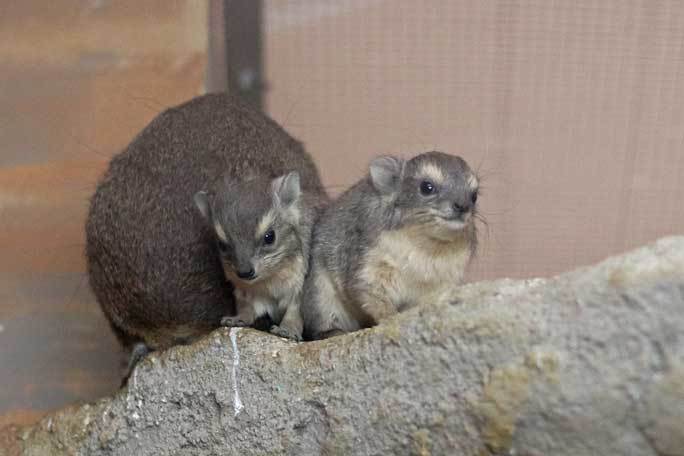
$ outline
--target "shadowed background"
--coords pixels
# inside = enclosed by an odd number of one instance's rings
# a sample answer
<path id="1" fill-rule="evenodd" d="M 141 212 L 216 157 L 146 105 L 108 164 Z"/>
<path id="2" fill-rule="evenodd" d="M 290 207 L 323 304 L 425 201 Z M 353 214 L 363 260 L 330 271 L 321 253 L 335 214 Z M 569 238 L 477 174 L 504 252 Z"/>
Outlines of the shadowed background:
<path id="1" fill-rule="evenodd" d="M 480 206 L 490 225 L 482 230 L 482 248 L 468 279 L 547 276 L 603 258 L 667 234 L 683 233 L 684 161 L 684 4 L 674 1 L 549 2 L 545 1 L 272 0 L 182 1 L 27 1 L 0 4 L 0 385 L 0 424 L 31 421 L 49 409 L 111 393 L 118 383 L 120 354 L 83 275 L 83 224 L 88 198 L 107 161 L 161 110 L 208 90 L 227 89 L 238 92 L 264 109 L 304 143 L 317 160 L 330 193 L 338 193 L 362 175 L 371 156 L 390 153 L 406 156 L 434 148 L 461 155 L 483 175 L 484 189 Z"/>

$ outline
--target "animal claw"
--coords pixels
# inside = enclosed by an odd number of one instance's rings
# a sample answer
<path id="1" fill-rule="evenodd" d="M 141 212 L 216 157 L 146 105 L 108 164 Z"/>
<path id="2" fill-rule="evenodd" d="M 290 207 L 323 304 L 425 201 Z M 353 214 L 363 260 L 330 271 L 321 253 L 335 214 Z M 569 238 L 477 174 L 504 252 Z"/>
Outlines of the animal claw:
<path id="1" fill-rule="evenodd" d="M 275 335 L 281 337 L 293 340 L 298 342 L 302 340 L 301 335 L 297 334 L 289 329 L 279 326 L 275 325 L 271 327 L 270 332 Z"/>

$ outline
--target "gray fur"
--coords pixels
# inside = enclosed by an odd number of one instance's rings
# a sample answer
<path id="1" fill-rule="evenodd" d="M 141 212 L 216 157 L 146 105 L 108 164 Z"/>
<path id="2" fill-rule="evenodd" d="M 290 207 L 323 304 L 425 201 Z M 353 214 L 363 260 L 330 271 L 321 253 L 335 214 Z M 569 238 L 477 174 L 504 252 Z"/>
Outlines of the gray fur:
<path id="1" fill-rule="evenodd" d="M 403 160 L 389 156 L 375 158 L 371 163 L 369 169 L 370 178 L 374 188 L 381 194 L 389 195 L 398 191 L 401 181 L 404 164 Z"/>
<path id="2" fill-rule="evenodd" d="M 199 191 L 194 195 L 193 199 L 202 216 L 206 219 L 210 219 L 211 215 L 209 204 L 208 195 L 207 191 Z"/>
<path id="3" fill-rule="evenodd" d="M 272 183 L 272 187 L 275 198 L 275 202 L 278 206 L 285 207 L 289 207 L 298 201 L 301 194 L 301 188 L 299 174 L 295 171 L 274 180 Z"/>
<path id="4" fill-rule="evenodd" d="M 326 198 L 320 193 L 302 193 L 299 172 L 293 171 L 272 180 L 258 174 L 246 180 L 225 176 L 211 186 L 211 190 L 198 192 L 195 196 L 195 202 L 211 229 L 218 247 L 219 257 L 226 276 L 234 284 L 237 309 L 237 316 L 222 318 L 221 324 L 228 326 L 251 326 L 259 317 L 268 315 L 276 325 L 270 329 L 278 335 L 301 340 L 303 322 L 300 313 L 301 292 L 309 263 L 311 234 L 317 215 L 317 208 Z M 253 270 L 256 278 L 245 279 L 239 276 L 239 272 Z M 271 232 L 275 240 L 271 245 L 264 241 L 265 232 Z"/>
<path id="5" fill-rule="evenodd" d="M 462 158 L 439 152 L 427 152 L 407 161 L 392 157 L 380 157 L 371 163 L 368 175 L 349 189 L 325 209 L 314 230 L 311 265 L 305 288 L 303 311 L 305 322 L 305 337 L 319 338 L 376 324 L 381 314 L 372 311 L 377 302 L 387 298 L 380 293 L 372 294 L 376 298 L 368 300 L 369 292 L 373 287 L 360 273 L 368 263 L 370 253 L 384 233 L 415 227 L 420 236 L 427 238 L 442 233 L 442 224 L 459 221 L 463 217 L 469 217 L 461 230 L 445 230 L 445 248 L 467 249 L 467 259 L 474 253 L 477 244 L 476 231 L 473 220 L 476 209 L 472 194 L 478 190 L 468 185 L 474 174 Z M 420 172 L 428 165 L 441 170 L 446 179 L 440 184 L 436 195 L 427 197 L 420 193 L 420 184 L 425 178 Z M 389 302 L 390 313 L 402 310 L 415 304 L 414 302 Z M 462 242 L 458 246 L 449 239 L 451 235 Z M 466 210 L 465 216 L 459 211 L 459 207 Z M 330 286 L 321 286 L 320 279 Z M 330 282 L 325 282 L 321 277 L 328 277 Z"/>
<path id="6" fill-rule="evenodd" d="M 316 206 L 326 199 L 315 164 L 302 146 L 272 120 L 235 98 L 224 94 L 214 94 L 200 97 L 161 113 L 118 155 L 113 158 L 92 199 L 86 225 L 86 255 L 90 284 L 104 312 L 121 341 L 127 346 L 142 341 L 154 350 L 186 342 L 218 326 L 222 318 L 235 313 L 233 286 L 224 276 L 224 260 L 217 251 L 215 230 L 207 221 L 218 216 L 236 240 L 244 239 L 255 216 L 273 204 L 270 185 L 272 180 L 296 170 L 304 197 L 298 202 L 304 215 L 298 223 L 311 225 Z M 307 255 L 310 227 L 296 226 L 295 220 L 292 225 L 303 255 Z"/>

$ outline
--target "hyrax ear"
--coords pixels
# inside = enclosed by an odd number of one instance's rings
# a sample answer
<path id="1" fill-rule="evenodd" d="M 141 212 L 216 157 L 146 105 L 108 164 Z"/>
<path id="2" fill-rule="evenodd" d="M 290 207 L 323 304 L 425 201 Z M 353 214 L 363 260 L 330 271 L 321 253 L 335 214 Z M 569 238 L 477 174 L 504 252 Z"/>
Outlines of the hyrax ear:
<path id="1" fill-rule="evenodd" d="M 282 207 L 288 207 L 297 202 L 301 194 L 300 179 L 299 172 L 293 171 L 286 175 L 280 176 L 272 181 L 272 186 L 275 202 Z"/>
<path id="2" fill-rule="evenodd" d="M 374 187 L 382 194 L 391 194 L 399 190 L 403 171 L 404 161 L 398 158 L 390 156 L 382 156 L 373 160 L 370 165 L 370 171 L 371 181 Z"/>
<path id="3" fill-rule="evenodd" d="M 209 220 L 211 216 L 211 211 L 209 203 L 208 193 L 205 191 L 199 191 L 194 195 L 193 199 L 196 206 L 199 210 L 202 215 L 205 219 L 205 220 Z"/>

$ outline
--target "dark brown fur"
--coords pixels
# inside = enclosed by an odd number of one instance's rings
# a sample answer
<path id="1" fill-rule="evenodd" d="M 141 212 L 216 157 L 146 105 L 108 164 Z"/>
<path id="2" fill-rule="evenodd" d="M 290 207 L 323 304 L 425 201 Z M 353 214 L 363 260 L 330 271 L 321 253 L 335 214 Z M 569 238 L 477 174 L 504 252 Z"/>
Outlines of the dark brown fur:
<path id="1" fill-rule="evenodd" d="M 162 113 L 147 126 L 123 152 L 113 158 L 92 199 L 86 225 L 86 255 L 90 284 L 104 312 L 121 341 L 127 346 L 142 340 L 150 349 L 162 349 L 175 344 L 186 342 L 218 326 L 221 318 L 235 312 L 231 285 L 227 282 L 216 250 L 214 236 L 194 205 L 193 195 L 221 176 L 247 177 L 256 174 L 273 178 L 294 170 L 299 171 L 303 190 L 324 194 L 316 167 L 301 145 L 272 120 L 233 97 L 221 93 L 199 97 Z"/>

